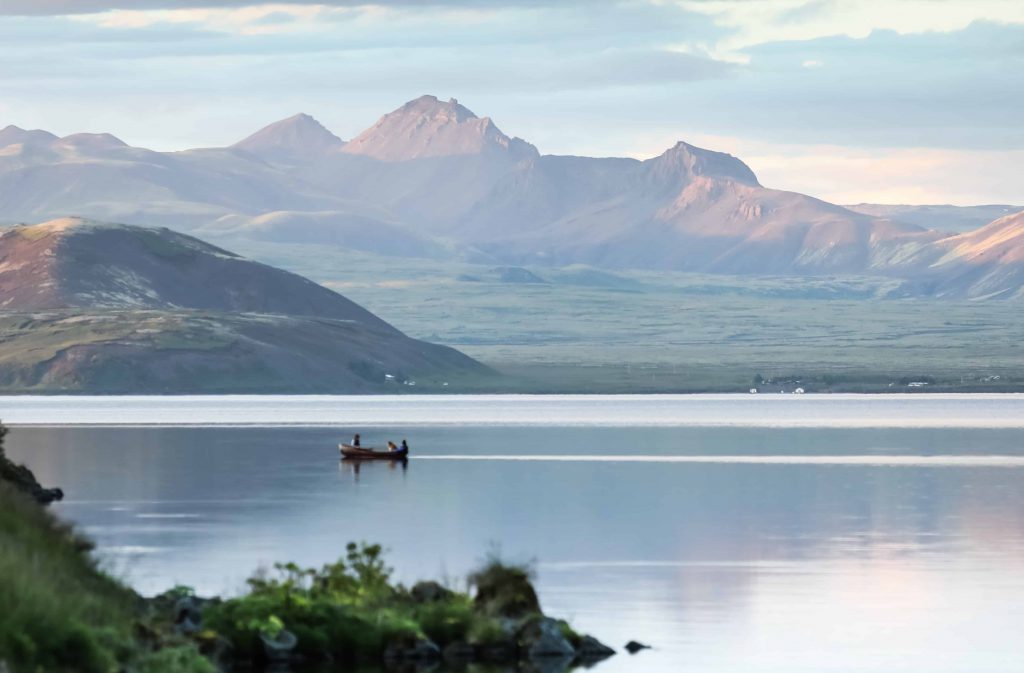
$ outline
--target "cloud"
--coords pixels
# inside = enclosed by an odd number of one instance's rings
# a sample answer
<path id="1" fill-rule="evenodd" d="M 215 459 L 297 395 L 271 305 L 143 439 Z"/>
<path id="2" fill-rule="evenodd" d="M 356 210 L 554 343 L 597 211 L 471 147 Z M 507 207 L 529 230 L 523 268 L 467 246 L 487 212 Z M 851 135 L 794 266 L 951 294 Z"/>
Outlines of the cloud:
<path id="1" fill-rule="evenodd" d="M 886 165 L 921 174 L 925 191 L 913 190 L 913 174 L 890 177 L 914 201 L 948 190 L 948 201 L 985 194 L 983 179 L 942 180 L 938 174 L 962 161 L 1003 173 L 991 181 L 991 200 L 1008 200 L 1011 155 L 1024 147 L 1019 111 L 1024 105 L 1024 3 L 998 0 L 907 0 L 899 3 L 863 0 L 610 0 L 606 2 L 506 0 L 297 1 L 293 0 L 0 0 L 0 82 L 5 110 L 1 121 L 67 133 L 82 130 L 111 131 L 131 142 L 163 149 L 226 144 L 270 121 L 302 111 L 313 113 L 342 137 L 351 137 L 389 110 L 425 92 L 460 99 L 480 115 L 490 115 L 505 132 L 527 138 L 545 152 L 616 156 L 658 153 L 677 140 L 744 138 L 735 153 L 762 164 L 762 177 L 784 187 L 826 194 L 882 194 L 872 176 L 884 174 Z M 824 176 L 846 183 L 829 189 Z"/>
<path id="2" fill-rule="evenodd" d="M 133 10 L 137 11 L 189 9 L 219 9 L 249 7 L 265 4 L 257 0 L 0 0 L 0 15 L 15 16 L 55 16 L 99 13 L 115 10 Z M 503 6 L 540 7 L 556 4 L 578 4 L 585 0 L 572 0 L 552 3 L 541 0 L 321 0 L 275 0 L 275 4 L 284 4 L 297 6 L 354 7 L 373 5 L 401 7 L 426 6 L 462 6 L 486 8 Z M 603 0 L 593 0 L 599 4 Z"/>
<path id="3" fill-rule="evenodd" d="M 976 21 L 1024 24 L 1024 3 L 1010 0 L 855 0 L 676 0 L 679 7 L 714 18 L 717 24 L 728 29 L 728 35 L 715 44 L 715 54 L 721 56 L 744 54 L 749 47 L 776 42 L 806 41 L 826 37 L 843 36 L 862 39 L 877 30 L 886 30 L 905 35 L 963 30 Z"/>

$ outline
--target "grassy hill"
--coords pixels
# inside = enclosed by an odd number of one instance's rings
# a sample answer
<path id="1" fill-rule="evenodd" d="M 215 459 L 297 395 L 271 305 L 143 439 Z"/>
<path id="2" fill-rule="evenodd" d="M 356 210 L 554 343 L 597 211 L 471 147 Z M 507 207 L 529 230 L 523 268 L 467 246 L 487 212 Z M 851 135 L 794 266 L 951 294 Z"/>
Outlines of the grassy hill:
<path id="1" fill-rule="evenodd" d="M 0 234 L 0 390 L 17 392 L 148 393 L 359 393 L 388 391 L 404 382 L 414 382 L 419 390 L 487 380 L 494 372 L 453 349 L 413 339 L 342 295 L 298 275 L 261 264 L 172 231 L 70 219 L 10 229 Z"/>

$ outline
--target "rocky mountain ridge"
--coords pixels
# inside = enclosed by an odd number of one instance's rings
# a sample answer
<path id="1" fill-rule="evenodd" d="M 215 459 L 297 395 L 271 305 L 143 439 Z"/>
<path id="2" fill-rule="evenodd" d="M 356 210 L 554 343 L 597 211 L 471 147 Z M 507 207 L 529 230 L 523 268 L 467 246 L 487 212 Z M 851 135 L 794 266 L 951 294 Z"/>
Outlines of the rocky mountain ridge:
<path id="1" fill-rule="evenodd" d="M 856 211 L 801 194 L 765 188 L 741 159 L 681 142 L 649 160 L 544 155 L 526 141 L 506 135 L 488 117 L 479 117 L 456 101 L 422 95 L 388 114 L 346 143 L 307 115 L 298 115 L 269 126 L 230 147 L 162 153 L 127 146 L 111 136 L 57 136 L 9 127 L 0 132 L 0 222 L 36 221 L 73 212 L 99 219 L 168 226 L 215 240 L 248 239 L 290 243 L 338 245 L 391 256 L 469 259 L 497 265 L 588 265 L 613 269 L 633 268 L 752 275 L 873 274 L 906 279 L 908 291 L 926 293 L 935 284 L 910 282 L 933 273 L 922 260 L 940 256 L 951 233 L 899 220 L 898 213 L 862 206 Z M 990 288 L 982 296 L 1009 296 L 1015 288 Z M 1017 265 L 1014 255 L 1002 255 L 999 265 Z M 1012 283 L 1016 273 L 998 273 L 1005 283 Z M 949 294 L 976 295 L 969 287 Z"/>

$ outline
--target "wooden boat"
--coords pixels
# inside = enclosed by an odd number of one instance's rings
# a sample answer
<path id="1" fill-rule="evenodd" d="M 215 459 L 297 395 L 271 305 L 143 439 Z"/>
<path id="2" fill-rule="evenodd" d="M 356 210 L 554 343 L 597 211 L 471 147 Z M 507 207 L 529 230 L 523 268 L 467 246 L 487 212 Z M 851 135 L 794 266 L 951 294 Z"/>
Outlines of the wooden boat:
<path id="1" fill-rule="evenodd" d="M 361 459 L 397 460 L 406 459 L 408 456 L 408 449 L 399 449 L 394 451 L 382 450 L 377 450 L 371 447 L 357 447 L 344 443 L 339 445 L 339 450 L 344 458 Z"/>

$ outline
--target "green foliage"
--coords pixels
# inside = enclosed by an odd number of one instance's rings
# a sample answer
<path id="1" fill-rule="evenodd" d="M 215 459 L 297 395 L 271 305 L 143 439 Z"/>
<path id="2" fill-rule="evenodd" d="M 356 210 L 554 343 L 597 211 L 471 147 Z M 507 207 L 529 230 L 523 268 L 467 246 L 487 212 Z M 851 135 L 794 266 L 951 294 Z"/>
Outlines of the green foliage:
<path id="1" fill-rule="evenodd" d="M 93 562 L 84 551 L 85 546 L 70 528 L 60 523 L 26 496 L 17 492 L 8 484 L 0 483 L 0 606 L 0 660 L 6 660 L 17 670 L 75 670 L 87 673 L 112 671 L 132 656 L 131 627 L 133 595 L 97 570 Z"/>
<path id="2" fill-rule="evenodd" d="M 217 673 L 216 667 L 199 653 L 193 645 L 181 645 L 172 647 L 167 647 L 152 653 L 146 653 L 137 663 L 135 669 L 140 673 Z"/>
<path id="3" fill-rule="evenodd" d="M 470 575 L 469 581 L 476 589 L 475 603 L 478 609 L 488 615 L 517 618 L 540 613 L 539 599 L 532 585 L 534 571 L 530 565 L 517 565 L 503 562 L 497 554 L 493 553 L 485 561 L 481 568 Z"/>
<path id="4" fill-rule="evenodd" d="M 560 619 L 559 626 L 562 636 L 575 648 L 579 646 L 582 640 L 582 636 L 566 621 Z"/>
<path id="5" fill-rule="evenodd" d="M 299 652 L 312 658 L 349 660 L 376 657 L 390 640 L 397 637 L 419 637 L 423 633 L 410 609 L 401 600 L 402 594 L 390 584 L 391 569 L 383 562 L 383 548 L 379 545 L 349 543 L 344 559 L 317 569 L 300 567 L 293 563 L 275 565 L 272 573 L 262 572 L 249 579 L 250 594 L 209 607 L 205 616 L 208 625 L 231 640 L 237 648 L 255 658 L 259 657 L 259 633 L 274 637 L 285 627 L 297 636 Z"/>
<path id="6" fill-rule="evenodd" d="M 498 618 L 486 616 L 479 616 L 474 621 L 466 635 L 466 641 L 474 645 L 488 645 L 506 642 L 510 636 Z"/>
<path id="7" fill-rule="evenodd" d="M 443 589 L 427 592 L 410 591 L 390 583 L 391 570 L 385 563 L 380 545 L 349 543 L 344 559 L 320 568 L 302 568 L 294 564 L 280 564 L 249 579 L 250 593 L 206 608 L 205 624 L 233 642 L 238 653 L 257 660 L 260 656 L 260 633 L 273 634 L 285 627 L 298 637 L 298 652 L 311 660 L 361 661 L 378 660 L 389 643 L 412 643 L 425 636 L 442 647 L 459 640 L 482 645 L 509 641 L 509 632 L 501 620 L 507 616 L 539 615 L 540 608 L 531 581 L 531 567 L 506 564 L 493 555 L 471 578 L 478 591 L 475 600 L 463 593 Z"/>
<path id="8" fill-rule="evenodd" d="M 472 600 L 464 594 L 454 593 L 444 600 L 433 601 L 416 605 L 412 611 L 412 616 L 421 631 L 429 638 L 442 647 L 454 641 L 465 639 L 475 623 L 479 618 L 475 613 Z"/>

